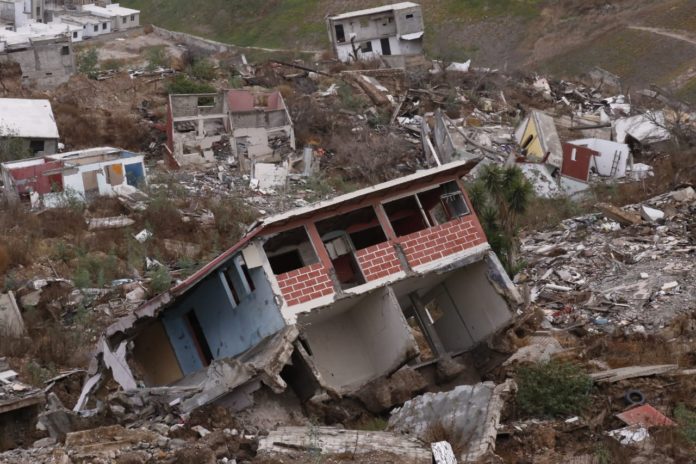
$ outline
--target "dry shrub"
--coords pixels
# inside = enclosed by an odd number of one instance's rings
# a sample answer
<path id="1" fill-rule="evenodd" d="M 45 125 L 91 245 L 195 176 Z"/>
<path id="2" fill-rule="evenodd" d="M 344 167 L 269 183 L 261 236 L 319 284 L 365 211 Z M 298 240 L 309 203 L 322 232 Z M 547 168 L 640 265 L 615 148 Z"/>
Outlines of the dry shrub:
<path id="1" fill-rule="evenodd" d="M 9 260 L 9 267 L 23 266 L 27 266 L 31 265 L 33 261 L 32 254 L 34 250 L 33 241 L 31 235 L 27 234 L 26 236 L 20 237 L 15 235 L 5 238 L 5 246 Z"/>
<path id="2" fill-rule="evenodd" d="M 107 217 L 128 214 L 129 212 L 116 197 L 100 196 L 95 198 L 88 204 L 87 209 L 94 217 Z"/>
<path id="3" fill-rule="evenodd" d="M 0 275 L 5 273 L 9 269 L 10 263 L 10 257 L 7 251 L 6 245 L 0 244 Z"/>
<path id="4" fill-rule="evenodd" d="M 31 354 L 33 359 L 43 365 L 68 366 L 83 366 L 87 364 L 91 346 L 87 339 L 85 331 L 78 328 L 73 330 L 67 329 L 58 322 L 48 324 L 43 330 L 32 332 L 32 347 Z"/>
<path id="5" fill-rule="evenodd" d="M 357 134 L 346 132 L 338 133 L 333 136 L 327 148 L 334 153 L 329 162 L 329 169 L 342 175 L 344 180 L 363 182 L 374 184 L 389 180 L 404 174 L 397 169 L 399 164 L 411 164 L 413 160 L 410 144 L 402 138 L 392 134 L 380 134 L 372 133 L 366 129 Z"/>
<path id="6" fill-rule="evenodd" d="M 82 211 L 74 208 L 55 208 L 43 211 L 39 217 L 41 225 L 40 230 L 44 237 L 53 238 L 64 237 L 68 235 L 78 235 L 86 229 L 86 223 Z"/>
<path id="7" fill-rule="evenodd" d="M 452 447 L 455 456 L 461 456 L 466 450 L 467 438 L 458 433 L 453 427 L 445 425 L 442 421 L 437 421 L 429 426 L 425 431 L 422 438 L 425 443 L 434 443 L 444 441 L 449 442 Z"/>
<path id="8" fill-rule="evenodd" d="M 294 124 L 294 128 L 298 146 L 311 143 L 321 143 L 323 138 L 327 138 L 334 132 L 335 126 L 335 118 L 324 108 L 317 103 L 315 99 L 305 95 L 292 95 L 285 99 L 292 117 Z"/>

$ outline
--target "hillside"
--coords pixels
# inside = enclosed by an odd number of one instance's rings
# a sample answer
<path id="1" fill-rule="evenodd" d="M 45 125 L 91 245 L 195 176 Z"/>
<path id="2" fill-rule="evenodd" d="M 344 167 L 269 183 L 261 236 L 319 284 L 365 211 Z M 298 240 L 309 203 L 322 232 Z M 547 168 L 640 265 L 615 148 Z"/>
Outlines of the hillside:
<path id="1" fill-rule="evenodd" d="M 656 84 L 667 87 L 675 83 L 681 96 L 696 102 L 696 0 L 562 0 L 421 0 L 426 18 L 426 47 L 432 56 L 444 55 L 461 60 L 472 58 L 477 65 L 513 69 L 518 68 L 537 69 L 560 76 L 581 74 L 596 64 L 622 76 L 630 86 Z M 327 14 L 375 6 L 388 2 L 377 0 L 202 0 L 194 2 L 183 0 L 123 0 L 122 4 L 143 10 L 143 20 L 164 27 L 239 45 L 298 50 L 320 51 L 329 49 L 324 19 Z"/>

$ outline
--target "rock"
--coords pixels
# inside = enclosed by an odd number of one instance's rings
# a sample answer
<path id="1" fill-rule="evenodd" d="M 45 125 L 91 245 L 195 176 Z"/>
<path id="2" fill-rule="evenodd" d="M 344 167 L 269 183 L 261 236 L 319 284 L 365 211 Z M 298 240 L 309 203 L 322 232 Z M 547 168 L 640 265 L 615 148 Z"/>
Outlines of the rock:
<path id="1" fill-rule="evenodd" d="M 670 281 L 672 282 L 668 282 L 662 285 L 661 290 L 666 292 L 667 291 L 673 290 L 677 288 L 679 284 L 678 283 L 677 281 Z"/>
<path id="2" fill-rule="evenodd" d="M 122 454 L 115 460 L 116 464 L 146 464 L 150 458 L 150 456 L 147 452 L 141 451 L 130 451 Z"/>
<path id="3" fill-rule="evenodd" d="M 438 383 L 444 383 L 454 379 L 455 378 L 464 371 L 465 367 L 461 364 L 451 358 L 451 357 L 447 356 L 441 358 L 437 363 L 436 374 Z"/>
<path id="4" fill-rule="evenodd" d="M 653 208 L 648 207 L 642 204 L 640 209 L 641 217 L 645 220 L 649 222 L 656 222 L 662 219 L 664 219 L 665 215 L 663 211 Z"/>
<path id="5" fill-rule="evenodd" d="M 41 296 L 41 290 L 36 290 L 24 295 L 24 296 L 20 297 L 20 303 L 23 308 L 31 307 L 35 307 L 39 304 Z"/>
<path id="6" fill-rule="evenodd" d="M 168 436 L 170 429 L 166 424 L 161 423 L 157 422 L 159 423 L 155 423 L 151 424 L 149 428 L 154 431 L 161 435 L 166 436 Z"/>
<path id="7" fill-rule="evenodd" d="M 362 402 L 369 411 L 377 413 L 387 410 L 396 405 L 402 404 L 419 392 L 423 391 L 427 386 L 427 381 L 418 371 L 405 367 L 396 372 L 390 377 L 385 377 L 379 378 L 371 382 L 364 386 L 356 393 L 356 397 Z"/>
<path id="8" fill-rule="evenodd" d="M 169 441 L 169 448 L 172 449 L 176 449 L 185 447 L 189 444 L 186 440 L 180 439 L 172 439 L 170 440 Z"/>
<path id="9" fill-rule="evenodd" d="M 682 189 L 672 192 L 671 195 L 674 200 L 681 202 L 692 201 L 696 200 L 696 192 L 691 186 L 686 188 Z"/>
<path id="10" fill-rule="evenodd" d="M 209 430 L 204 427 L 200 425 L 198 425 L 193 427 L 190 429 L 198 433 L 201 438 L 205 437 L 211 433 Z"/>
<path id="11" fill-rule="evenodd" d="M 175 462 L 178 464 L 217 464 L 217 462 L 214 453 L 208 448 L 197 446 L 188 446 L 188 447 L 178 450 L 175 455 Z"/>
<path id="12" fill-rule="evenodd" d="M 111 404 L 110 406 L 109 404 L 109 409 L 113 414 L 117 416 L 121 416 L 125 415 L 126 410 L 125 407 L 115 404 Z"/>
<path id="13" fill-rule="evenodd" d="M 51 437 L 48 437 L 41 439 L 34 442 L 32 446 L 35 448 L 41 448 L 54 446 L 57 442 L 55 438 Z"/>

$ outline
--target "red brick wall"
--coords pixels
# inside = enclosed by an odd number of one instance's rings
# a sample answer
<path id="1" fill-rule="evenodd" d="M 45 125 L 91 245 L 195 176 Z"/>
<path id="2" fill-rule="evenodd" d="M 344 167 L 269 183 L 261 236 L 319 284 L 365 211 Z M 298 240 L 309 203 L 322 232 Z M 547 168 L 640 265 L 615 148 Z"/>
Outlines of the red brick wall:
<path id="1" fill-rule="evenodd" d="M 276 276 L 281 292 L 287 303 L 290 306 L 306 302 L 329 294 L 334 293 L 333 284 L 327 271 L 320 262 L 312 265 L 308 266 Z"/>
<path id="2" fill-rule="evenodd" d="M 402 271 L 401 266 L 393 245 L 389 242 L 385 242 L 360 250 L 356 251 L 356 257 L 359 264 L 367 281 L 372 281 Z"/>
<path id="3" fill-rule="evenodd" d="M 421 265 L 487 242 L 486 238 L 476 217 L 473 214 L 427 229 L 416 232 L 399 238 L 404 252 L 411 267 Z"/>

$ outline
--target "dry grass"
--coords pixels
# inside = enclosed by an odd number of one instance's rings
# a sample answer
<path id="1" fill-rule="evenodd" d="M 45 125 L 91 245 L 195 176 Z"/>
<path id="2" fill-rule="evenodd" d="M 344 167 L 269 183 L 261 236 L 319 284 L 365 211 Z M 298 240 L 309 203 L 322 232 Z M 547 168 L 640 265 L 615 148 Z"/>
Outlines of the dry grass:
<path id="1" fill-rule="evenodd" d="M 427 443 L 434 443 L 442 441 L 446 441 L 450 443 L 454 452 L 455 456 L 461 456 L 466 451 L 468 439 L 456 433 L 456 431 L 451 427 L 444 424 L 440 421 L 438 421 L 430 425 L 426 431 L 424 432 L 423 441 Z"/>

